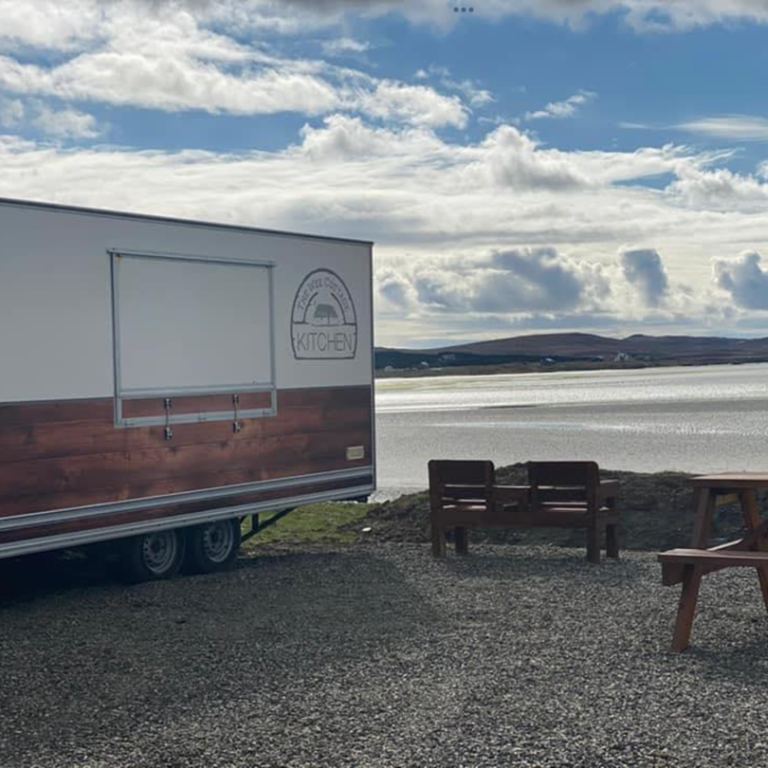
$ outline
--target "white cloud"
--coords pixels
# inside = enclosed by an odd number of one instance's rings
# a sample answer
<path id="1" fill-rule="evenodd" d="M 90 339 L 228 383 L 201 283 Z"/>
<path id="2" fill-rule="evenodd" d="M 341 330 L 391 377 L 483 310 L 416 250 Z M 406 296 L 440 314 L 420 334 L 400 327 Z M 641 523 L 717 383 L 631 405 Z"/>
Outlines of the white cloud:
<path id="1" fill-rule="evenodd" d="M 502 125 L 490 134 L 484 141 L 481 149 L 483 160 L 481 167 L 484 174 L 500 186 L 521 191 L 548 190 L 552 191 L 567 190 L 589 186 L 590 180 L 567 155 L 554 151 L 542 151 L 533 139 L 510 126 Z"/>
<path id="2" fill-rule="evenodd" d="M 349 53 L 363 53 L 370 50 L 370 43 L 366 41 L 360 41 L 347 37 L 343 37 L 334 39 L 323 41 L 322 46 L 323 52 L 329 56 L 337 56 Z"/>
<path id="3" fill-rule="evenodd" d="M 103 134 L 104 130 L 92 115 L 69 107 L 57 109 L 39 100 L 31 100 L 26 103 L 21 100 L 0 99 L 0 125 L 6 129 L 21 130 L 26 126 L 53 139 L 93 139 Z"/>
<path id="4" fill-rule="evenodd" d="M 683 123 L 673 126 L 678 129 L 701 135 L 730 140 L 743 141 L 768 141 L 768 119 L 754 116 L 742 115 L 730 115 L 732 116 L 708 117 Z"/>
<path id="5" fill-rule="evenodd" d="M 640 31 L 663 32 L 689 29 L 718 23 L 748 21 L 762 23 L 768 23 L 768 7 L 763 0 L 485 0 L 475 3 L 474 15 L 493 20 L 517 15 L 530 16 L 576 27 L 585 26 L 594 15 L 618 13 L 622 15 L 628 25 Z M 414 23 L 445 29 L 462 22 L 462 15 L 453 13 L 453 6 L 441 0 L 289 0 L 281 3 L 270 0 L 251 0 L 247 4 L 254 15 L 261 16 L 261 24 L 267 18 L 281 16 L 286 26 L 292 18 L 295 22 L 300 9 L 303 24 L 318 24 L 336 22 L 347 12 L 370 17 L 389 13 L 399 13 Z"/>
<path id="6" fill-rule="evenodd" d="M 696 240 L 723 240 L 766 232 L 765 217 L 732 211 L 715 219 L 685 207 L 665 193 L 640 187 L 615 186 L 614 179 L 624 181 L 653 172 L 681 173 L 697 168 L 707 159 L 672 148 L 634 152 L 566 152 L 543 148 L 511 126 L 501 126 L 478 143 L 463 146 L 442 140 L 427 128 L 374 128 L 357 118 L 334 114 L 322 127 L 305 127 L 302 143 L 281 152 L 228 155 L 194 152 L 179 153 L 83 150 L 60 153 L 48 148 L 7 140 L 0 153 L 2 195 L 45 198 L 55 189 L 58 199 L 84 202 L 176 214 L 179 206 L 193 215 L 243 219 L 244 223 L 362 235 L 382 241 L 385 248 L 417 247 L 432 252 L 562 244 L 571 247 L 590 243 L 603 253 L 615 241 L 637 241 L 653 230 L 659 241 L 691 244 Z M 116 165 L 115 184 L 103 179 L 103 166 Z"/>
<path id="7" fill-rule="evenodd" d="M 525 113 L 523 120 L 560 119 L 574 117 L 582 106 L 595 99 L 597 95 L 592 91 L 581 90 L 563 101 L 548 103 L 543 109 Z"/>
<path id="8" fill-rule="evenodd" d="M 657 307 L 664 303 L 669 293 L 669 279 L 663 261 L 657 250 L 653 249 L 626 249 L 621 254 L 621 264 L 624 276 L 627 281 L 638 289 L 646 305 L 652 307 Z"/>
<path id="9" fill-rule="evenodd" d="M 731 259 L 713 259 L 713 279 L 719 288 L 728 292 L 737 306 L 749 310 L 768 310 L 768 272 L 761 267 L 761 255 L 755 251 L 745 251 L 735 258 Z"/>
<path id="10" fill-rule="evenodd" d="M 11 94 L 134 106 L 174 112 L 192 110 L 241 115 L 254 115 L 293 112 L 314 116 L 342 110 L 361 112 L 377 119 L 399 121 L 419 125 L 465 127 L 468 111 L 458 95 L 441 93 L 428 85 L 407 85 L 394 80 L 375 78 L 354 69 L 336 67 L 319 60 L 281 58 L 255 44 L 245 45 L 226 35 L 206 29 L 198 15 L 181 9 L 179 3 L 170 3 L 152 12 L 153 3 L 145 6 L 116 1 L 106 4 L 99 37 L 49 64 L 32 64 L 7 55 L 0 55 L 0 88 Z M 364 44 L 345 38 L 336 42 L 345 49 L 360 49 Z M 469 101 L 484 97 L 481 93 L 468 94 Z M 210 6 L 221 14 L 225 6 Z"/>
<path id="11" fill-rule="evenodd" d="M 629 25 L 642 32 L 659 32 L 684 31 L 716 24 L 743 22 L 768 23 L 768 5 L 762 0 L 616 0 L 610 4 L 615 9 L 625 10 Z"/>
<path id="12" fill-rule="evenodd" d="M 25 114 L 25 108 L 23 102 L 17 99 L 0 99 L 0 126 L 7 129 L 16 129 L 22 125 Z"/>
<path id="13" fill-rule="evenodd" d="M 102 19 L 102 12 L 96 0 L 67 0 L 66 4 L 59 0 L 0 0 L 0 49 L 9 44 L 19 44 L 52 49 L 66 49 L 97 37 L 99 25 Z"/>
<path id="14" fill-rule="evenodd" d="M 768 164 L 755 175 L 736 174 L 724 167 L 729 153 L 705 153 L 683 146 L 644 147 L 633 152 L 565 151 L 543 146 L 517 127 L 501 124 L 480 140 L 462 144 L 449 142 L 434 132 L 443 127 L 465 128 L 472 112 L 490 104 L 494 97 L 479 81 L 462 79 L 440 66 L 416 72 L 414 85 L 317 60 L 283 56 L 280 45 L 261 45 L 265 33 L 296 35 L 340 33 L 337 50 L 360 54 L 367 43 L 345 36 L 364 27 L 346 22 L 345 14 L 401 13 L 414 23 L 449 26 L 458 21 L 442 0 L 410 0 L 406 3 L 263 0 L 71 0 L 0 0 L 0 85 L 7 96 L 0 104 L 0 120 L 8 131 L 30 126 L 52 138 L 95 138 L 103 129 L 84 111 L 83 102 L 129 105 L 172 111 L 193 110 L 248 115 L 293 111 L 325 119 L 303 129 L 299 143 L 282 151 L 237 153 L 133 151 L 119 148 L 67 148 L 5 136 L 0 139 L 0 195 L 100 206 L 376 239 L 384 338 L 410 321 L 427 328 L 431 322 L 474 328 L 583 326 L 655 319 L 669 323 L 709 321 L 704 299 L 711 254 L 755 250 L 768 236 Z M 523 13 L 577 26 L 594 14 L 621 11 L 636 28 L 682 28 L 734 19 L 768 20 L 763 3 L 744 0 L 578 0 L 485 0 L 476 13 L 493 19 Z M 761 118 L 731 117 L 690 121 L 685 129 L 736 140 L 762 136 Z M 745 286 L 765 271 L 746 258 L 720 268 L 740 304 L 734 323 L 758 301 Z M 616 252 L 618 242 L 646 242 L 651 232 L 653 241 L 647 252 L 665 253 L 664 261 L 627 265 Z M 530 114 L 531 119 L 571 117 L 595 95 L 586 90 Z M 674 179 L 664 190 L 644 187 L 632 182 L 666 173 Z M 35 48 L 58 51 L 57 55 L 29 56 Z"/>
<path id="15" fill-rule="evenodd" d="M 566 152 L 543 147 L 512 126 L 501 126 L 476 143 L 461 145 L 444 140 L 427 127 L 373 127 L 358 117 L 334 113 L 319 127 L 305 127 L 300 143 L 283 151 L 242 153 L 131 151 L 117 148 L 67 149 L 6 137 L 0 138 L 0 196 L 37 199 L 376 240 L 382 341 L 420 326 L 422 335 L 442 322 L 473 323 L 477 333 L 496 326 L 494 318 L 509 318 L 511 331 L 526 326 L 561 327 L 641 322 L 706 323 L 714 317 L 705 307 L 711 254 L 757 248 L 768 236 L 768 216 L 748 206 L 734 205 L 715 210 L 688 205 L 679 194 L 622 183 L 652 173 L 670 173 L 679 180 L 724 169 L 707 168 L 719 158 L 680 147 L 647 148 L 634 152 Z M 666 255 L 658 270 L 668 275 L 668 289 L 656 307 L 636 276 L 629 282 L 616 252 L 618 242 L 645 242 L 652 232 L 651 248 Z M 681 284 L 695 286 L 692 294 L 682 290 Z"/>
<path id="16" fill-rule="evenodd" d="M 459 81 L 449 79 L 445 79 L 441 83 L 445 88 L 459 92 L 466 98 L 471 107 L 479 108 L 495 102 L 495 98 L 490 91 L 481 87 L 474 82 L 467 79 Z"/>
<path id="17" fill-rule="evenodd" d="M 22 44 L 58 50 L 65 50 L 101 39 L 112 21 L 118 18 L 148 18 L 168 20 L 185 14 L 198 20 L 200 25 L 229 31 L 294 35 L 340 26 L 348 15 L 373 18 L 388 14 L 400 14 L 413 23 L 446 30 L 463 21 L 444 0 L 291 0 L 69 0 L 65 3 L 54 0 L 0 0 L 0 49 L 4 43 Z M 593 16 L 604 14 L 620 14 L 627 24 L 639 31 L 675 31 L 722 23 L 743 22 L 768 23 L 768 5 L 762 0 L 484 0 L 475 7 L 475 16 L 493 20 L 516 16 L 529 16 L 579 28 L 585 26 Z"/>
<path id="18" fill-rule="evenodd" d="M 495 102 L 495 98 L 491 92 L 483 88 L 479 82 L 469 79 L 455 80 L 448 67 L 432 64 L 427 70 L 421 69 L 415 73 L 415 78 L 419 80 L 435 79 L 445 89 L 459 93 L 465 98 L 472 107 L 479 108 Z"/>
<path id="19" fill-rule="evenodd" d="M 589 301 L 590 293 L 605 293 L 606 287 L 598 268 L 587 263 L 570 260 L 551 248 L 530 248 L 494 252 L 482 257 L 464 257 L 418 262 L 406 274 L 417 300 L 425 309 L 494 314 L 511 314 L 534 311 L 566 311 L 578 308 Z"/>
<path id="20" fill-rule="evenodd" d="M 269 69 L 258 72 L 245 72 L 237 75 L 200 60 L 151 57 L 137 53 L 102 51 L 83 54 L 52 68 L 19 63 L 9 57 L 0 57 L 0 85 L 10 92 L 50 96 L 68 100 L 92 101 L 120 105 L 129 105 L 173 111 L 194 109 L 235 114 L 261 114 L 285 111 L 295 111 L 310 115 L 321 114 L 340 106 L 340 94 L 333 86 L 317 76 L 287 69 Z"/>
<path id="21" fill-rule="evenodd" d="M 670 282 L 664 262 L 656 249 L 624 249 L 601 260 L 550 247 L 533 247 L 446 256 L 432 256 L 392 260 L 377 269 L 376 280 L 383 308 L 393 313 L 406 311 L 411 317 L 458 315 L 530 320 L 543 315 L 555 315 L 567 326 L 565 315 L 602 317 L 615 323 L 618 319 L 640 321 L 651 316 L 671 318 L 698 309 L 687 286 Z"/>
<path id="22" fill-rule="evenodd" d="M 680 167 L 677 179 L 668 186 L 667 193 L 670 197 L 689 207 L 716 211 L 743 210 L 768 210 L 768 183 L 761 181 L 757 177 L 737 174 L 726 168 L 721 168 L 710 170 L 689 165 Z"/>
<path id="23" fill-rule="evenodd" d="M 363 123 L 361 119 L 344 115 L 333 115 L 324 120 L 324 128 L 314 128 L 306 124 L 301 132 L 302 144 L 298 151 L 307 155 L 317 162 L 330 162 L 359 160 L 373 162 L 375 158 L 390 157 L 397 155 L 412 157 L 419 151 L 427 153 L 439 151 L 443 146 L 431 131 L 417 128 L 403 130 L 396 134 L 384 128 L 373 128 Z M 398 140 L 394 141 L 396 135 Z"/>
<path id="24" fill-rule="evenodd" d="M 420 85 L 404 85 L 395 81 L 384 80 L 377 83 L 374 90 L 358 90 L 347 103 L 353 109 L 361 111 L 370 116 L 384 120 L 395 120 L 414 124 L 434 127 L 451 126 L 462 128 L 466 126 L 468 118 L 466 109 L 459 98 L 454 96 L 448 97 L 442 95 L 431 88 Z"/>
<path id="25" fill-rule="evenodd" d="M 96 120 L 92 115 L 70 108 L 56 110 L 45 104 L 39 102 L 35 107 L 36 113 L 31 123 L 39 130 L 45 134 L 59 139 L 93 139 L 98 137 L 102 134 L 102 130 L 98 125 Z"/>
<path id="26" fill-rule="evenodd" d="M 654 130 L 654 127 L 646 123 L 633 122 L 629 121 L 621 121 L 617 124 L 621 129 L 636 130 Z"/>

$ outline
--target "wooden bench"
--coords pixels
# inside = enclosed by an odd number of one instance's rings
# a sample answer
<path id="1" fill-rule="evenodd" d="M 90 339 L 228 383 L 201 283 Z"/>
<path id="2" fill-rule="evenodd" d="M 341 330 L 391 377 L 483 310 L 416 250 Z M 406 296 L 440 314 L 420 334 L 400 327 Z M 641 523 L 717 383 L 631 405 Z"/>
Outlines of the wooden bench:
<path id="1" fill-rule="evenodd" d="M 510 507 L 526 509 L 528 502 L 529 490 L 527 486 L 500 486 L 495 483 L 495 468 L 493 462 L 476 460 L 432 460 L 428 463 L 430 487 L 430 516 L 432 551 L 435 557 L 446 556 L 446 531 L 453 529 L 455 538 L 455 549 L 458 554 L 468 554 L 467 530 L 473 528 L 487 529 L 498 528 L 509 528 L 511 522 Z"/>
<path id="2" fill-rule="evenodd" d="M 618 504 L 619 484 L 616 480 L 601 481 L 598 463 L 589 461 L 562 461 L 558 462 L 528 462 L 528 477 L 531 490 L 531 501 L 529 511 L 520 520 L 528 527 L 558 527 L 586 529 L 586 557 L 589 562 L 600 563 L 601 540 L 603 528 L 606 533 L 606 553 L 608 557 L 619 558 L 618 532 L 619 516 Z"/>
<path id="3" fill-rule="evenodd" d="M 614 481 L 600 482 L 598 465 L 593 462 L 531 462 L 528 466 L 529 486 L 505 486 L 496 484 L 493 461 L 454 461 L 434 460 L 429 462 L 430 492 L 430 515 L 433 555 L 444 556 L 446 531 L 454 529 L 457 554 L 466 554 L 468 550 L 467 530 L 471 528 L 527 529 L 541 527 L 585 528 L 587 532 L 587 559 L 591 562 L 600 563 L 600 545 L 602 529 L 606 528 L 606 548 L 608 557 L 618 557 L 618 483 Z"/>

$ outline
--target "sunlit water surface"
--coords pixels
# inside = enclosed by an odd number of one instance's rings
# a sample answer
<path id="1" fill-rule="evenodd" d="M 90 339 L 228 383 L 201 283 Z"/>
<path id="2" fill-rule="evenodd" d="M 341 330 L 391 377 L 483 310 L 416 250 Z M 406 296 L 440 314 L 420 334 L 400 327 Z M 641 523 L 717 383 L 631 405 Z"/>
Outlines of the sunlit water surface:
<path id="1" fill-rule="evenodd" d="M 378 484 L 381 498 L 427 486 L 427 463 L 430 458 L 481 458 L 493 460 L 499 466 L 519 461 L 551 459 L 595 460 L 607 468 L 643 471 L 678 470 L 701 472 L 768 469 L 768 364 L 482 376 L 459 376 L 380 380 L 376 386 Z"/>

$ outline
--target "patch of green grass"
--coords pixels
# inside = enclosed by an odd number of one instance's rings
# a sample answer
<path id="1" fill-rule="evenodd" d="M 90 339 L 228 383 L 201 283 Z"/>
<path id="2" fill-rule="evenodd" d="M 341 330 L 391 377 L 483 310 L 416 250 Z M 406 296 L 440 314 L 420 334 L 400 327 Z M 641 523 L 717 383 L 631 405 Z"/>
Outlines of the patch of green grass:
<path id="1" fill-rule="evenodd" d="M 263 547 L 295 547 L 323 545 L 349 545 L 355 542 L 358 532 L 352 527 L 354 523 L 363 521 L 369 510 L 377 505 L 348 502 L 329 502 L 299 508 L 291 512 L 278 522 L 255 536 L 243 545 L 245 550 L 257 550 Z M 261 516 L 262 524 L 273 516 L 266 514 Z M 250 521 L 245 521 L 244 532 L 249 531 Z"/>

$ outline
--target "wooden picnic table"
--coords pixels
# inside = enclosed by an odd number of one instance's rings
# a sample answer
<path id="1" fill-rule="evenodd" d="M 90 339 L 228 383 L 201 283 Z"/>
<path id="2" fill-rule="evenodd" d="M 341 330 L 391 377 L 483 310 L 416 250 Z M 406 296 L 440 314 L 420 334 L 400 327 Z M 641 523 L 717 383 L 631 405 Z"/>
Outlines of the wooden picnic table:
<path id="1" fill-rule="evenodd" d="M 704 575 L 730 567 L 756 567 L 765 607 L 768 611 L 768 519 L 761 521 L 756 495 L 758 490 L 768 489 L 768 473 L 730 473 L 694 477 L 689 482 L 694 491 L 695 522 L 691 549 L 676 549 L 661 553 L 658 558 L 662 565 L 662 580 L 665 585 L 683 584 L 671 648 L 671 652 L 682 652 L 688 647 L 701 581 Z M 716 546 L 710 546 L 712 522 L 716 507 L 732 503 L 740 503 L 746 530 L 742 538 Z"/>

